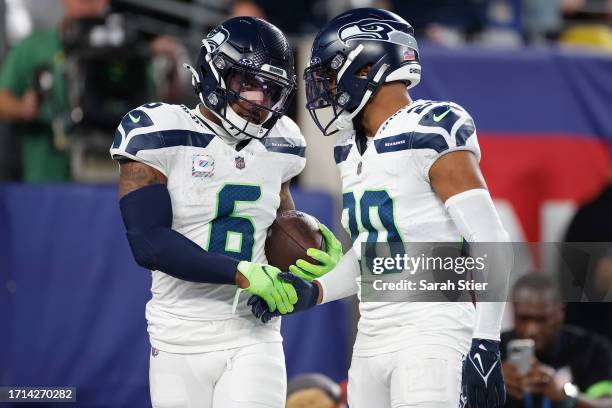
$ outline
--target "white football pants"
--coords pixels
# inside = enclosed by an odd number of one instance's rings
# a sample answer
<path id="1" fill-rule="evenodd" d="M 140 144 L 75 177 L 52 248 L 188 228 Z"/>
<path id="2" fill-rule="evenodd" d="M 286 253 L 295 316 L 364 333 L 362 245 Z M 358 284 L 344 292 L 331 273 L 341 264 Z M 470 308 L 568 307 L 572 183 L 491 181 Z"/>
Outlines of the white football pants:
<path id="1" fill-rule="evenodd" d="M 368 357 L 353 357 L 349 372 L 348 393 L 348 401 L 350 408 L 401 408 L 410 407 L 433 408 L 455 408 L 462 407 L 461 388 L 462 366 L 463 354 L 449 347 L 434 345 L 403 348 L 399 351 Z"/>
<path id="2" fill-rule="evenodd" d="M 284 408 L 286 395 L 286 374 L 283 348 L 281 343 L 261 343 L 241 348 L 197 354 L 175 354 L 153 349 L 151 354 L 149 376 L 152 407 L 160 408 Z"/>

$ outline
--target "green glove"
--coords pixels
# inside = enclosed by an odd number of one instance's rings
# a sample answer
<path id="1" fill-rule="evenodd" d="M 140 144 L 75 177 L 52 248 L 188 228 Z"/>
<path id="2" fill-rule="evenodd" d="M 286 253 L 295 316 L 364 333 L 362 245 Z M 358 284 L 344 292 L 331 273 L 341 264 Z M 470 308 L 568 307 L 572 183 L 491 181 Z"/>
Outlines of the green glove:
<path id="1" fill-rule="evenodd" d="M 333 269 L 342 257 L 342 246 L 340 242 L 328 228 L 324 224 L 319 224 L 319 228 L 325 240 L 326 246 L 326 252 L 315 248 L 308 248 L 307 255 L 320 263 L 318 266 L 301 259 L 296 262 L 296 264 L 289 267 L 290 272 L 309 282 L 320 277 L 329 272 Z"/>
<path id="2" fill-rule="evenodd" d="M 243 290 L 260 297 L 267 303 L 270 312 L 277 310 L 282 314 L 291 313 L 294 309 L 293 305 L 297 302 L 297 295 L 293 286 L 289 283 L 278 278 L 277 276 L 281 271 L 273 266 L 245 261 L 241 261 L 238 265 L 238 271 L 242 273 L 249 282 L 249 286 Z"/>

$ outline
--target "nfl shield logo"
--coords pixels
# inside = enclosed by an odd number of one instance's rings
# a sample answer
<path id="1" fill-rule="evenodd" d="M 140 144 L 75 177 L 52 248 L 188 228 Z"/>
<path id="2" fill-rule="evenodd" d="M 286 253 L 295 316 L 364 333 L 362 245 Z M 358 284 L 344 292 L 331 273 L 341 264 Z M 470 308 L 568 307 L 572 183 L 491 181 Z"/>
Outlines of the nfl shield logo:
<path id="1" fill-rule="evenodd" d="M 241 170 L 245 168 L 245 162 L 243 157 L 237 156 L 239 157 L 235 157 L 235 164 L 237 169 Z"/>

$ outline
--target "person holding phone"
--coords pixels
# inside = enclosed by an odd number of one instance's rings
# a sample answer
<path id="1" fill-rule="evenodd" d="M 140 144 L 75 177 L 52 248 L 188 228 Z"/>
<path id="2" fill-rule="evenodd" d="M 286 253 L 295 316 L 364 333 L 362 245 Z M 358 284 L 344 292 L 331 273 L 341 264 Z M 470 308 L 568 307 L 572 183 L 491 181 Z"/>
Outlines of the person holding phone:
<path id="1" fill-rule="evenodd" d="M 520 278 L 516 283 L 512 292 L 515 326 L 514 330 L 502 333 L 501 340 L 502 365 L 508 396 L 506 407 L 545 408 L 571 408 L 612 407 L 612 346 L 607 338 L 578 327 L 564 324 L 564 305 L 561 300 L 559 289 L 553 280 L 541 273 L 531 273 Z"/>

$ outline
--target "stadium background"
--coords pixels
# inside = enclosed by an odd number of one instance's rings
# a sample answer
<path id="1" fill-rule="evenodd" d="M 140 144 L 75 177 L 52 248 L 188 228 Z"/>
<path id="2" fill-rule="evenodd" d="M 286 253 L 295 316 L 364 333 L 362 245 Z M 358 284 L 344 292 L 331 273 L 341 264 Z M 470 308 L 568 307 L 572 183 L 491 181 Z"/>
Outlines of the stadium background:
<path id="1" fill-rule="evenodd" d="M 8 171 L 0 188 L 0 385 L 77 386 L 80 400 L 90 406 L 145 406 L 148 402 L 148 343 L 143 308 L 149 297 L 150 275 L 135 264 L 124 236 L 116 199 L 116 185 L 105 183 L 75 183 L 27 185 L 12 179 Z M 524 46 L 519 17 L 501 23 L 489 20 L 483 25 L 505 33 L 519 33 L 520 43 L 463 43 L 439 41 L 421 41 L 423 80 L 411 93 L 414 98 L 456 101 L 474 116 L 483 154 L 481 166 L 503 221 L 515 241 L 560 241 L 577 207 L 597 194 L 608 180 L 609 144 L 612 140 L 612 57 L 603 50 L 560 46 L 548 41 L 548 33 L 530 38 L 531 44 Z M 305 372 L 321 372 L 340 382 L 346 377 L 354 324 L 354 303 L 350 300 L 329 304 L 307 314 L 292 316 L 283 320 L 288 377 Z M 303 108 L 305 98 L 301 86 L 293 113 L 308 141 L 307 166 L 294 188 L 295 205 L 339 231 L 339 180 L 332 156 L 332 138 L 323 139 Z M 7 48 L 27 32 L 20 21 L 29 21 L 31 27 L 53 24 L 61 14 L 61 2 L 11 2 L 12 12 L 0 25 Z M 112 2 L 114 9 L 150 19 L 157 19 L 191 51 L 202 35 L 181 31 L 181 17 L 170 11 L 173 1 L 145 2 L 128 0 Z M 315 13 L 304 18 L 312 20 L 289 33 L 298 57 L 298 73 L 307 59 L 312 29 L 321 17 Z M 200 7 L 205 23 L 197 27 L 211 26 L 227 17 L 231 6 L 222 2 L 182 2 L 181 6 Z M 30 13 L 30 20 L 19 20 L 19 3 Z M 274 2 L 263 2 L 274 24 Z M 11 127 L 3 130 L 3 142 L 11 138 Z M 187 92 L 184 103 L 192 106 L 196 100 Z M 338 11 L 352 2 L 337 2 Z M 5 143 L 3 160 L 10 156 Z M 404 2 L 398 11 L 410 9 Z M 279 26 L 288 25 L 286 15 Z"/>

